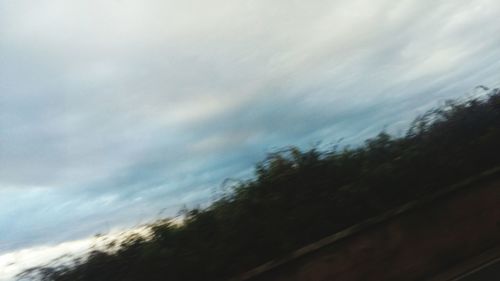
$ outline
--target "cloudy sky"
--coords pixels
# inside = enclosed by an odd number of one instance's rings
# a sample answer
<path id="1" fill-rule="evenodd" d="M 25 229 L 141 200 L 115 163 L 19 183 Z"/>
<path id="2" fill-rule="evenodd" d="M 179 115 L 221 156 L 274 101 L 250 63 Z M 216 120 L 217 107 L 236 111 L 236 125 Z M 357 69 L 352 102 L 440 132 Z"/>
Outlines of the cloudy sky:
<path id="1" fill-rule="evenodd" d="M 496 0 L 313 0 L 309 1 L 283 0 L 0 0 L 0 257 L 18 251 L 82 239 L 96 233 L 137 225 L 163 215 L 174 215 L 184 204 L 192 206 L 209 202 L 226 177 L 248 177 L 254 164 L 268 152 L 290 144 L 308 148 L 320 141 L 324 144 L 334 143 L 343 138 L 343 144 L 356 144 L 384 129 L 399 135 L 412 118 L 447 99 L 472 96 L 476 85 L 498 86 L 500 80 L 500 2 Z"/>

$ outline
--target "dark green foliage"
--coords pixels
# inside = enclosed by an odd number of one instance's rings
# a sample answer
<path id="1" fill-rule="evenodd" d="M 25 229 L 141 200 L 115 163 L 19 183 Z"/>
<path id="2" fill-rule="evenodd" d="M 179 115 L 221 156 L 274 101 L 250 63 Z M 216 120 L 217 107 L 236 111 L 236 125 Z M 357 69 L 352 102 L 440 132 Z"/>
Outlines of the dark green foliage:
<path id="1" fill-rule="evenodd" d="M 444 107 L 431 111 L 415 120 L 405 136 L 396 138 L 384 133 L 366 141 L 362 147 L 319 151 L 315 149 L 303 151 L 293 147 L 269 155 L 266 160 L 257 165 L 254 179 L 236 184 L 230 192 L 205 209 L 186 210 L 184 223 L 178 225 L 167 219 L 150 225 L 151 237 L 145 238 L 134 236 L 128 238 L 114 251 L 94 251 L 87 257 L 67 266 L 35 268 L 22 274 L 26 277 L 33 273 L 44 280 L 62 281 L 87 280 L 97 281 L 158 280 L 223 280 L 235 275 L 276 257 L 394 207 L 436 191 L 440 188 L 500 164 L 500 93 L 495 89 L 487 98 L 470 100 L 466 102 L 448 102 Z"/>

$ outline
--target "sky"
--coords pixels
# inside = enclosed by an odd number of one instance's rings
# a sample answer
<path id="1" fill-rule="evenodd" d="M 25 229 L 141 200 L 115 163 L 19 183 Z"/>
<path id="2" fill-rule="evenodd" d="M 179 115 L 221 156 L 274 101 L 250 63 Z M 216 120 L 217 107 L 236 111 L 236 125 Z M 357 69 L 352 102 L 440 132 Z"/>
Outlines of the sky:
<path id="1" fill-rule="evenodd" d="M 223 189 L 222 182 L 227 178 L 245 178 L 251 176 L 254 165 L 272 151 L 290 145 L 308 148 L 320 143 L 325 147 L 337 143 L 355 145 L 383 130 L 402 135 L 412 119 L 449 99 L 462 98 L 477 95 L 477 85 L 500 86 L 500 2 L 495 0 L 313 0 L 307 1 L 285 0 L 0 0 L 0 261 L 13 258 L 14 253 L 38 253 L 87 239 L 96 233 L 106 233 L 139 225 L 161 217 L 175 215 L 182 207 L 208 204 Z M 13 270 L 7 268 L 12 262 L 0 263 L 0 280 L 9 280 Z"/>

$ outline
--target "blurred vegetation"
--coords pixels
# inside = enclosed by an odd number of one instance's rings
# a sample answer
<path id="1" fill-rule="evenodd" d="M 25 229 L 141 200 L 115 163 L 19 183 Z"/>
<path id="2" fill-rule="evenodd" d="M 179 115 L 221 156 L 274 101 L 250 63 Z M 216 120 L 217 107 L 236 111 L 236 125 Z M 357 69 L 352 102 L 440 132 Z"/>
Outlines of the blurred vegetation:
<path id="1" fill-rule="evenodd" d="M 327 151 L 312 149 L 305 151 L 292 147 L 268 155 L 266 159 L 257 165 L 253 179 L 234 184 L 232 190 L 206 208 L 185 210 L 183 223 L 177 223 L 172 219 L 164 219 L 150 225 L 151 234 L 147 236 L 132 235 L 118 242 L 111 243 L 109 250 L 94 250 L 86 257 L 74 260 L 71 264 L 33 268 L 22 273 L 19 278 L 59 281 L 90 280 L 94 281 L 161 280 L 224 280 L 335 232 L 385 211 L 438 190 L 445 186 L 500 164 L 500 90 L 494 89 L 486 97 L 459 102 L 451 101 L 415 119 L 404 136 L 395 137 L 383 132 L 358 147 L 333 148 Z"/>

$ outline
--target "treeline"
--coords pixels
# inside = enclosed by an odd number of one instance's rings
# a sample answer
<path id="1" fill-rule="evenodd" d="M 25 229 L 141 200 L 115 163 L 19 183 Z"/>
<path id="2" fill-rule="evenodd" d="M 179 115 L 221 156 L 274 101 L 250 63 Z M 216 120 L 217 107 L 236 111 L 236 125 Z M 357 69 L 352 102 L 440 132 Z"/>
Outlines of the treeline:
<path id="1" fill-rule="evenodd" d="M 303 151 L 293 147 L 271 154 L 256 166 L 254 179 L 233 185 L 232 190 L 204 209 L 193 209 L 186 211 L 184 223 L 180 224 L 168 219 L 162 220 L 150 225 L 151 237 L 131 236 L 108 250 L 94 250 L 86 258 L 76 259 L 71 265 L 34 268 L 24 272 L 18 277 L 55 281 L 90 280 L 94 281 L 183 280 L 224 280 L 321 238 L 385 211 L 438 190 L 444 186 L 451 184 L 500 164 L 500 90 L 494 89 L 486 97 L 459 102 L 452 101 L 415 119 L 404 136 L 395 137 L 383 132 L 358 147 L 333 148 L 324 152 L 314 149 Z"/>

